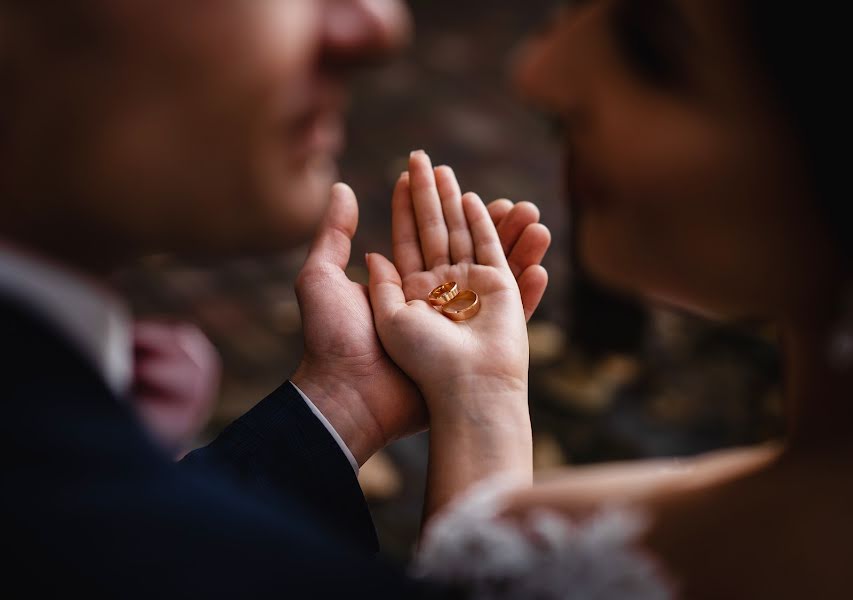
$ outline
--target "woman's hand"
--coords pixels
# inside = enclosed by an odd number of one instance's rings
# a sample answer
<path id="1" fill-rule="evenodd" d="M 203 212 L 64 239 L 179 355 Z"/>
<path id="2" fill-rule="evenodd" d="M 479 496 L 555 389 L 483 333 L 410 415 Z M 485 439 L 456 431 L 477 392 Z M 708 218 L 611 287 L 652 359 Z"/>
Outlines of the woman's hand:
<path id="1" fill-rule="evenodd" d="M 526 399 L 528 352 L 525 312 L 519 288 L 488 210 L 476 194 L 461 195 L 451 170 L 434 172 L 426 154 L 414 153 L 411 160 L 409 173 L 400 177 L 393 200 L 393 218 L 395 265 L 377 253 L 369 256 L 370 290 L 377 330 L 386 350 L 397 365 L 413 379 L 427 400 L 433 419 L 456 409 L 454 397 L 469 390 L 497 393 L 520 393 Z M 427 302 L 428 292 L 448 280 L 457 282 L 460 290 L 471 289 L 480 296 L 481 310 L 473 319 L 462 322 L 450 321 Z M 543 267 L 534 264 L 522 282 L 533 277 L 545 279 Z"/>
<path id="2" fill-rule="evenodd" d="M 530 423 L 527 405 L 528 351 L 525 306 L 520 289 L 526 291 L 529 312 L 539 303 L 548 277 L 537 261 L 519 273 L 517 282 L 490 213 L 476 194 L 461 195 L 454 174 L 447 168 L 433 169 L 425 153 L 413 153 L 409 170 L 397 183 L 393 204 L 394 265 L 380 254 L 369 255 L 370 295 L 377 331 L 389 356 L 417 384 L 429 408 L 431 433 L 430 468 L 426 513 L 430 514 L 481 477 L 510 470 L 517 476 L 529 476 L 531 465 Z M 471 289 L 479 295 L 481 311 L 465 322 L 451 321 L 427 302 L 429 291 L 450 280 L 457 283 L 460 290 Z M 546 227 L 528 224 L 508 254 L 529 252 L 524 247 L 546 248 L 551 238 Z"/>

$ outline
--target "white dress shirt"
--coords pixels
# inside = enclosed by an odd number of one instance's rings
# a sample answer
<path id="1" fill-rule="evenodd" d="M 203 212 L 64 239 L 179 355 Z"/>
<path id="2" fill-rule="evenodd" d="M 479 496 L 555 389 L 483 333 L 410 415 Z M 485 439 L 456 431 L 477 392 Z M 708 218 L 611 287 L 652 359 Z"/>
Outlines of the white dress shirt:
<path id="1" fill-rule="evenodd" d="M 94 281 L 61 266 L 27 254 L 0 242 L 0 293 L 29 307 L 66 335 L 69 339 L 97 369 L 112 392 L 119 398 L 125 398 L 133 383 L 133 320 L 123 300 Z M 300 389 L 293 385 L 311 411 L 326 428 L 337 443 L 357 474 L 360 469 L 352 453 L 332 425 Z"/>

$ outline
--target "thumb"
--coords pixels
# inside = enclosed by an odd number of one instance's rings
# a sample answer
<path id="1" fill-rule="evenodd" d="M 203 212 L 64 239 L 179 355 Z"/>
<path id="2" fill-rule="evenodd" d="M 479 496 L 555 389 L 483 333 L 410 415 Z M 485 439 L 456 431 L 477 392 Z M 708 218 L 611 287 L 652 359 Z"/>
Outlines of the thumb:
<path id="1" fill-rule="evenodd" d="M 330 203 L 325 216 L 317 233 L 306 261 L 306 266 L 325 263 L 334 265 L 343 270 L 347 267 L 351 252 L 351 241 L 357 229 L 359 216 L 359 211 L 356 195 L 350 187 L 343 183 L 337 183 L 332 187 Z"/>
<path id="2" fill-rule="evenodd" d="M 405 295 L 403 291 L 401 278 L 395 266 L 381 254 L 368 254 L 366 258 L 369 272 L 369 293 L 375 319 L 378 323 L 383 319 L 390 318 L 398 310 L 406 305 Z"/>

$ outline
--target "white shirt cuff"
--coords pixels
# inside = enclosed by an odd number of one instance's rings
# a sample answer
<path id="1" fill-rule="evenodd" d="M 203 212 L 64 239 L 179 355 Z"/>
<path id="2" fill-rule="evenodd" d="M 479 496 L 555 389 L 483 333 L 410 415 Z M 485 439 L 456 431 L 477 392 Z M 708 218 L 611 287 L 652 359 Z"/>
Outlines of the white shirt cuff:
<path id="1" fill-rule="evenodd" d="M 348 460 L 357 476 L 359 475 L 359 466 L 354 456 L 348 447 L 332 425 L 312 402 L 296 384 L 290 382 L 293 387 L 303 399 L 310 410 L 324 426 L 339 446 L 341 450 Z"/>

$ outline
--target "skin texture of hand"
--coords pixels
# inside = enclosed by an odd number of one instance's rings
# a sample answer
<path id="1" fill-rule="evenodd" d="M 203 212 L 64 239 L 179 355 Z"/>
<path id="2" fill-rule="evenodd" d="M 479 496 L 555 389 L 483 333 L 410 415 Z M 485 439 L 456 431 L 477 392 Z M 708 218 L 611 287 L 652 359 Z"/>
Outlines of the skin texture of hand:
<path id="1" fill-rule="evenodd" d="M 510 220 L 512 208 L 496 228 L 484 203 L 473 193 L 462 196 L 452 171 L 445 167 L 434 170 L 426 153 L 416 151 L 410 158 L 409 172 L 402 175 L 395 189 L 392 220 L 395 264 L 378 254 L 369 255 L 370 295 L 378 333 L 391 358 L 418 384 L 430 412 L 430 456 L 424 518 L 428 518 L 481 478 L 508 473 L 521 482 L 532 477 L 532 438 L 527 404 L 528 342 L 525 317 L 536 307 L 548 277 L 538 264 L 520 265 L 517 257 L 551 242 L 547 229 L 537 225 L 520 226 Z M 447 281 L 456 281 L 460 289 L 472 289 L 478 293 L 483 307 L 475 317 L 463 322 L 453 322 L 425 301 L 431 289 Z M 521 231 L 515 244 L 502 243 L 498 230 Z M 512 269 L 506 255 L 517 264 Z"/>
<path id="2" fill-rule="evenodd" d="M 194 326 L 186 323 L 171 323 L 152 321 L 143 321 L 136 324 L 134 330 L 135 376 L 132 400 L 133 406 L 145 426 L 155 439 L 178 458 L 190 449 L 207 424 L 215 405 L 221 370 L 221 363 L 218 353 L 204 334 Z"/>
<path id="3" fill-rule="evenodd" d="M 370 293 L 377 330 L 385 348 L 392 358 L 416 383 L 427 399 L 432 417 L 445 413 L 440 405 L 457 386 L 471 382 L 497 386 L 493 391 L 527 389 L 528 351 L 525 312 L 519 288 L 488 210 L 475 194 L 461 194 L 452 171 L 446 168 L 434 171 L 426 154 L 419 152 L 412 155 L 409 173 L 401 176 L 395 191 L 393 206 L 394 251 L 396 266 L 379 254 L 369 256 Z M 473 319 L 460 323 L 449 320 L 425 301 L 430 290 L 447 281 L 456 281 L 461 289 L 472 289 L 479 294 L 482 309 Z M 533 265 L 523 280 L 544 271 L 539 265 Z"/>
<path id="4" fill-rule="evenodd" d="M 418 390 L 386 355 L 376 334 L 366 287 L 348 279 L 345 270 L 350 260 L 351 242 L 358 224 L 358 205 L 354 194 L 348 186 L 339 184 L 333 187 L 330 206 L 296 284 L 296 289 L 301 311 L 305 344 L 303 360 L 292 380 L 311 400 L 331 423 L 360 464 L 393 440 L 423 430 L 427 422 L 427 415 Z"/>
<path id="5" fill-rule="evenodd" d="M 417 284 L 430 278 L 421 274 L 435 267 L 471 264 L 475 263 L 474 239 L 463 206 L 463 197 L 454 172 L 450 167 L 440 166 L 432 170 L 429 156 L 420 150 L 410 156 L 410 171 L 400 176 L 394 193 L 392 211 L 392 220 L 394 263 L 404 282 Z M 551 232 L 539 222 L 539 209 L 528 201 L 515 204 L 502 198 L 488 205 L 488 213 L 497 229 L 500 244 L 510 269 L 517 280 L 527 320 L 531 317 L 540 303 L 548 282 L 547 272 L 540 264 L 551 244 Z M 421 289 L 410 289 L 417 293 Z"/>
<path id="6" fill-rule="evenodd" d="M 350 280 L 345 273 L 351 255 L 351 241 L 358 225 L 358 205 L 355 195 L 347 185 L 339 184 L 333 188 L 330 206 L 297 282 L 297 293 L 302 314 L 305 348 L 303 360 L 292 379 L 331 423 L 360 464 L 390 442 L 425 429 L 428 425 L 428 414 L 419 390 L 386 354 L 376 333 L 367 288 Z M 527 230 L 539 220 L 538 210 L 530 203 L 514 204 L 507 200 L 499 200 L 489 206 L 492 217 L 504 226 L 505 246 L 514 254 L 520 273 L 540 262 L 550 243 L 550 235 L 529 235 Z M 546 276 L 540 278 L 538 286 L 530 279 L 526 304 L 532 314 L 541 299 L 547 280 Z"/>

